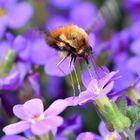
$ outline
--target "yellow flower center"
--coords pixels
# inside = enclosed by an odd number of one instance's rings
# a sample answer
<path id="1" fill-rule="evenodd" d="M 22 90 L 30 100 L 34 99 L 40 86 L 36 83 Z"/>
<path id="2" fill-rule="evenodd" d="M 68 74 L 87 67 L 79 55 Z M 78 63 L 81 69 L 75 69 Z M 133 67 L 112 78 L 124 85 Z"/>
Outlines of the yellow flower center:
<path id="1" fill-rule="evenodd" d="M 102 91 L 102 88 L 99 87 L 97 88 L 95 93 L 98 94 Z"/>
<path id="2" fill-rule="evenodd" d="M 31 122 L 34 123 L 38 121 L 39 121 L 44 118 L 44 114 L 41 114 L 41 115 L 32 119 Z"/>
<path id="3" fill-rule="evenodd" d="M 67 56 L 67 52 L 59 52 L 59 56 L 63 58 Z"/>
<path id="4" fill-rule="evenodd" d="M 116 140 L 117 136 L 116 133 L 111 133 L 113 134 L 108 134 L 105 139 L 106 140 Z"/>
<path id="5" fill-rule="evenodd" d="M 5 8 L 1 7 L 0 8 L 0 17 L 1 17 L 5 16 L 7 12 Z"/>

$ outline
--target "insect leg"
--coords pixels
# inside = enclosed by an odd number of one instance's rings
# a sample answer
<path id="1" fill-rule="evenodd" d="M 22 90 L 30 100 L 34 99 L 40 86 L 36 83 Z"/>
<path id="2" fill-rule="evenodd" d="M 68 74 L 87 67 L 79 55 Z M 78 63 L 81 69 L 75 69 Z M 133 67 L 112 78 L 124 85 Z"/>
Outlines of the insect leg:
<path id="1" fill-rule="evenodd" d="M 76 76 L 76 79 L 78 86 L 79 93 L 81 93 L 81 88 L 80 84 L 77 73 L 76 69 L 74 64 L 73 64 L 75 76 Z"/>
<path id="2" fill-rule="evenodd" d="M 76 96 L 76 91 L 75 90 L 73 77 L 71 72 L 70 74 L 70 78 L 73 90 L 73 96 Z"/>
<path id="3" fill-rule="evenodd" d="M 59 65 L 70 55 L 66 55 L 65 57 L 60 60 L 57 64 L 57 67 L 59 67 Z"/>
<path id="4" fill-rule="evenodd" d="M 94 78 L 93 72 L 88 60 L 85 60 L 88 67 L 88 69 L 91 79 L 95 79 Z"/>
<path id="5" fill-rule="evenodd" d="M 69 64 L 69 69 L 71 67 L 74 62 L 75 64 L 76 58 L 76 56 L 72 54 L 71 56 L 71 60 Z M 73 96 L 76 96 L 76 91 L 75 90 L 73 77 L 71 72 L 70 76 L 72 84 L 72 87 L 74 92 Z M 75 68 L 73 64 L 74 70 L 75 73 Z M 76 77 L 76 79 L 77 79 L 77 78 Z M 79 81 L 78 80 L 78 82 L 79 82 Z M 78 89 L 79 89 L 79 88 L 78 87 Z"/>
<path id="6" fill-rule="evenodd" d="M 57 63 L 57 68 L 65 75 L 66 75 L 63 70 L 59 67 L 62 62 L 64 62 L 64 60 L 71 54 L 69 53 Z"/>

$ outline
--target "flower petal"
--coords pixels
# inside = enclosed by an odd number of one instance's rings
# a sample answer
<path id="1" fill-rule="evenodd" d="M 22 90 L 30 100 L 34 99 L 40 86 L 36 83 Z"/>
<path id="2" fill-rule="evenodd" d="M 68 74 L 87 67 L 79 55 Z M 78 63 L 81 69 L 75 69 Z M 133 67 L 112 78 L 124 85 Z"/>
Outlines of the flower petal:
<path id="1" fill-rule="evenodd" d="M 85 70 L 82 74 L 82 82 L 86 88 L 87 88 L 91 80 L 91 77 L 88 70 Z"/>
<path id="2" fill-rule="evenodd" d="M 136 39 L 131 45 L 131 48 L 132 52 L 138 55 L 140 55 L 140 39 Z"/>
<path id="3" fill-rule="evenodd" d="M 62 16 L 60 16 L 56 15 L 58 16 L 53 16 L 52 18 L 47 21 L 46 27 L 47 31 L 48 29 L 51 30 L 63 25 L 70 24 L 67 20 L 68 19 L 66 19 Z"/>
<path id="4" fill-rule="evenodd" d="M 34 97 L 40 97 L 40 90 L 39 77 L 40 77 L 39 72 L 33 72 L 35 73 L 31 73 L 33 74 L 28 77 L 28 78 L 33 90 L 34 90 Z"/>
<path id="5" fill-rule="evenodd" d="M 113 81 L 109 83 L 101 92 L 97 94 L 93 94 L 93 100 L 97 100 L 96 99 L 106 95 L 111 91 L 114 85 L 114 81 Z"/>
<path id="6" fill-rule="evenodd" d="M 10 135 L 17 134 L 23 132 L 28 129 L 30 128 L 31 123 L 26 121 L 20 121 L 20 122 L 12 124 L 9 125 L 3 128 L 3 132 L 4 131 L 6 135 Z"/>
<path id="7" fill-rule="evenodd" d="M 65 76 L 69 74 L 70 74 L 73 69 L 73 67 L 69 67 L 69 66 L 71 59 L 70 57 L 66 58 L 59 66 L 58 68 L 57 64 L 64 58 L 62 58 L 58 55 L 56 55 L 48 59 L 48 61 L 46 61 L 45 70 L 45 71 L 48 75 L 59 76 Z"/>
<path id="8" fill-rule="evenodd" d="M 49 1 L 52 5 L 58 7 L 56 8 L 60 8 L 65 9 L 66 7 L 66 9 L 70 7 L 78 1 L 80 0 L 66 0 L 68 1 L 64 0 L 58 0 L 60 1 L 56 0 L 52 0 L 50 1 Z"/>
<path id="9" fill-rule="evenodd" d="M 11 72 L 7 77 L 3 78 L 0 79 L 0 90 L 3 90 L 1 89 L 6 90 L 15 90 L 18 86 L 20 77 L 19 72 L 15 71 L 13 72 Z"/>
<path id="10" fill-rule="evenodd" d="M 4 24 L 0 24 L 0 40 L 2 38 L 4 34 L 6 29 L 6 25 Z"/>
<path id="11" fill-rule="evenodd" d="M 116 139 L 114 140 L 121 140 L 121 138 L 119 134 L 115 131 L 111 132 L 107 129 L 103 121 L 101 121 L 99 125 L 99 131 L 102 137 L 105 138 L 109 135 L 114 134 L 112 135 L 116 135 Z"/>
<path id="12" fill-rule="evenodd" d="M 32 43 L 32 47 L 30 56 L 33 63 L 41 65 L 45 64 L 48 58 L 48 56 L 46 55 L 48 51 L 48 46 L 47 46 L 45 41 L 42 39 L 38 39 L 36 40 Z"/>
<path id="13" fill-rule="evenodd" d="M 2 42 L 1 40 L 0 47 L 0 51 L 1 49 L 0 54 L 0 61 L 1 61 L 10 47 L 10 44 L 6 42 Z M 0 28 L 1 28 L 1 27 L 0 26 Z"/>
<path id="14" fill-rule="evenodd" d="M 58 136 L 54 139 L 57 140 L 68 140 L 68 138 L 63 136 Z"/>
<path id="15" fill-rule="evenodd" d="M 103 88 L 115 75 L 120 71 L 113 71 L 111 72 L 101 79 L 99 81 L 100 87 Z"/>
<path id="16" fill-rule="evenodd" d="M 89 84 L 87 88 L 88 91 L 93 93 L 97 91 L 96 90 L 98 89 L 98 81 L 95 79 L 93 79 Z"/>
<path id="17" fill-rule="evenodd" d="M 103 138 L 102 138 L 99 136 L 98 136 L 95 134 L 91 132 L 82 132 L 84 133 L 80 133 L 77 137 L 76 140 L 103 140 Z"/>
<path id="18" fill-rule="evenodd" d="M 79 97 L 77 96 L 73 96 L 71 97 L 65 98 L 65 101 L 67 101 L 69 105 L 67 106 L 74 106 L 78 105 L 78 101 Z"/>
<path id="19" fill-rule="evenodd" d="M 11 135 L 7 136 L 2 137 L 2 139 L 0 140 L 28 140 L 26 138 L 21 136 L 15 135 Z"/>
<path id="20" fill-rule="evenodd" d="M 13 44 L 11 44 L 13 48 L 16 52 L 17 53 L 22 52 L 20 51 L 24 51 L 24 50 L 27 45 L 27 40 L 21 35 L 19 35 L 14 39 Z"/>
<path id="21" fill-rule="evenodd" d="M 32 16 L 33 15 L 33 11 L 32 7 L 29 3 L 23 2 L 18 4 L 17 4 L 15 8 L 9 13 L 9 22 L 8 22 L 10 27 L 13 28 L 17 29 L 18 28 L 22 27 Z M 18 16 L 18 21 L 17 19 Z"/>
<path id="22" fill-rule="evenodd" d="M 75 23 L 75 24 L 80 26 L 84 28 L 86 28 L 87 25 L 91 23 L 91 19 L 96 15 L 96 6 L 88 2 L 84 2 L 86 3 L 81 3 L 76 5 L 76 7 L 75 5 L 71 11 L 70 16 L 70 17 L 73 23 Z"/>
<path id="23" fill-rule="evenodd" d="M 16 116 L 21 119 L 25 120 L 29 120 L 36 117 L 40 116 L 43 112 L 43 105 L 41 100 L 39 99 L 32 99 L 24 103 L 24 105 L 18 105 L 14 106 L 13 111 Z"/>
<path id="24" fill-rule="evenodd" d="M 64 111 L 62 110 L 66 110 L 64 109 L 68 106 L 68 102 L 64 100 L 60 99 L 57 100 L 51 104 L 49 108 L 43 113 L 46 115 L 57 115 L 61 113 L 62 112 Z"/>
<path id="25" fill-rule="evenodd" d="M 59 116 L 49 116 L 45 119 L 47 119 L 47 124 L 53 127 L 57 127 L 61 125 L 62 125 L 63 121 L 63 118 Z"/>
<path id="26" fill-rule="evenodd" d="M 35 135 L 39 135 L 49 132 L 51 130 L 52 126 L 48 125 L 48 121 L 45 119 L 43 119 L 31 125 L 31 129 L 32 131 Z"/>
<path id="27" fill-rule="evenodd" d="M 126 64 L 127 64 L 127 66 L 131 72 L 132 71 L 134 73 L 138 74 L 139 76 L 140 72 L 140 64 L 139 66 L 140 62 L 140 56 L 136 56 L 129 58 L 129 59 Z"/>
<path id="28" fill-rule="evenodd" d="M 78 103 L 79 105 L 83 105 L 85 103 L 93 100 L 93 92 L 85 91 L 84 91 L 80 93 Z"/>

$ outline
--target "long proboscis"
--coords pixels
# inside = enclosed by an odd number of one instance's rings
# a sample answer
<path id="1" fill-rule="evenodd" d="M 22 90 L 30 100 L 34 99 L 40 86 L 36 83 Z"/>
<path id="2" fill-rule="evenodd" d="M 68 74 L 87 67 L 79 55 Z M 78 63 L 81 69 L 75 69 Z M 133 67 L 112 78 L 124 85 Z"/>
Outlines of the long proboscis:
<path id="1" fill-rule="evenodd" d="M 87 33 L 88 34 L 94 30 L 96 26 L 102 22 L 105 24 L 106 23 L 111 23 L 112 21 L 115 22 L 120 16 L 120 12 L 118 2 L 117 4 L 116 0 L 106 0 L 106 1 L 97 13 L 96 17 L 94 17 L 93 22 L 92 20 L 91 24 L 89 24 L 85 30 Z"/>

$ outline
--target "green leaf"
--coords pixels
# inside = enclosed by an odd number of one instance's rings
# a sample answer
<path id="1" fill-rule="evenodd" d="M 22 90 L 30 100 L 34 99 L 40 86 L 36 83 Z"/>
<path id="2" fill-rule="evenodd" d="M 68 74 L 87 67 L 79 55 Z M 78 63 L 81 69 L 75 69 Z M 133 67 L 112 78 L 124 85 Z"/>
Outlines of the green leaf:
<path id="1" fill-rule="evenodd" d="M 136 106 L 130 106 L 132 107 L 127 108 L 127 115 L 130 119 L 132 122 L 133 123 L 137 121 L 139 118 L 140 120 L 140 108 Z"/>
<path id="2" fill-rule="evenodd" d="M 127 103 L 124 97 L 122 96 L 121 96 L 117 99 L 116 103 L 118 107 L 118 108 L 122 114 L 123 113 L 125 115 L 126 115 L 127 105 Z"/>

